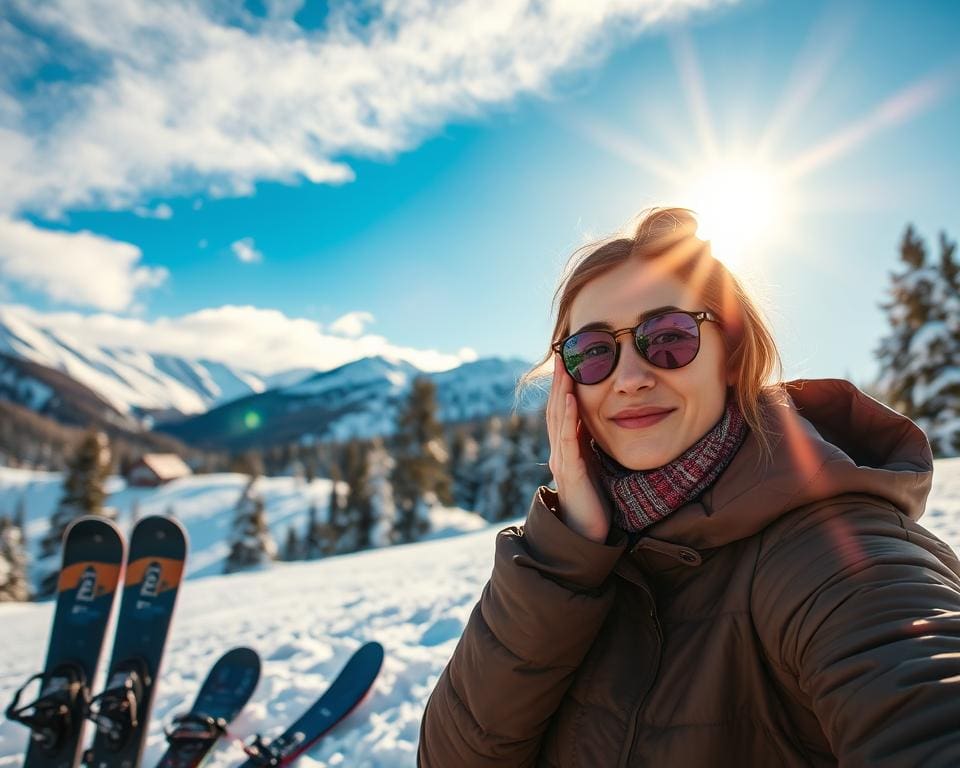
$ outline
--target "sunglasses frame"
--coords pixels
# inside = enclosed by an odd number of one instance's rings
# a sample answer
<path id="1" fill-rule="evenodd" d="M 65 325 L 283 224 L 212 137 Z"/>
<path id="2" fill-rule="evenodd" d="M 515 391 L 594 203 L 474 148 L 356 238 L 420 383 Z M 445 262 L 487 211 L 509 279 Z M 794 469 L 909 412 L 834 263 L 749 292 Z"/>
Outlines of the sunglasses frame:
<path id="1" fill-rule="evenodd" d="M 700 350 L 702 336 L 700 330 L 703 322 L 713 322 L 723 327 L 721 322 L 710 310 L 694 311 L 678 310 L 674 309 L 662 311 L 644 318 L 635 326 L 612 331 L 608 331 L 604 329 L 592 329 L 571 334 L 551 345 L 551 349 L 561 355 L 565 371 L 578 385 L 589 386 L 600 383 L 608 378 L 616 370 L 619 360 L 621 349 L 619 337 L 630 332 L 634 341 L 634 347 L 645 362 L 660 370 L 672 371 L 685 367 L 695 360 Z M 688 362 L 675 368 L 665 368 L 657 365 L 648 359 L 640 343 L 641 335 L 637 333 L 641 327 L 649 321 L 670 314 L 685 314 L 697 323 L 698 338 L 697 352 Z M 610 370 L 603 378 L 588 384 L 578 381 L 568 369 L 562 351 L 563 346 L 572 338 L 581 334 L 592 332 L 605 333 L 613 337 L 615 348 L 613 363 Z"/>

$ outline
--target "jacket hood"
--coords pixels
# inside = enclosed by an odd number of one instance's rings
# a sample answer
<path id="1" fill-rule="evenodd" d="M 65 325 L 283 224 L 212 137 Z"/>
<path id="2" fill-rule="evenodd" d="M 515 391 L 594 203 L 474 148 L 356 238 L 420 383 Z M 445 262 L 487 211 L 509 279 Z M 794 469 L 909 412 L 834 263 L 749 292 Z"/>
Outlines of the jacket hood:
<path id="1" fill-rule="evenodd" d="M 687 504 L 647 530 L 648 536 L 700 548 L 717 547 L 755 534 L 791 510 L 843 494 L 870 494 L 889 502 L 914 521 L 921 517 L 932 484 L 933 460 L 930 445 L 924 433 L 911 420 L 865 394 L 850 382 L 840 379 L 804 379 L 786 382 L 781 393 L 764 396 L 763 417 L 774 430 L 773 461 L 763 461 L 760 444 L 752 430 L 724 473 L 697 501 Z"/>

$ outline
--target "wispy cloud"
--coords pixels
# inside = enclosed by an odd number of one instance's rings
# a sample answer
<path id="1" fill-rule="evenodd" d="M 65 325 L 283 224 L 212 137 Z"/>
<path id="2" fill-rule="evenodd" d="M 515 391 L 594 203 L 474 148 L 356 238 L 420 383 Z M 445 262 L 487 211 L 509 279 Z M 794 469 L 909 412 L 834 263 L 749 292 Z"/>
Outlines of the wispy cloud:
<path id="1" fill-rule="evenodd" d="M 158 4 L 126 0 L 12 0 L 12 12 L 25 23 L 4 28 L 7 44 L 0 46 L 0 69 L 15 68 L 19 77 L 0 78 L 4 90 L 0 108 L 0 211 L 56 212 L 75 206 L 129 207 L 143 201 L 147 192 L 245 194 L 261 179 L 342 183 L 354 177 L 343 157 L 386 156 L 410 148 L 451 119 L 472 115 L 523 94 L 544 93 L 558 72 L 595 62 L 612 46 L 656 23 L 732 0 L 595 0 L 589 3 L 477 0 L 332 4 L 324 30 L 303 30 L 293 19 L 303 3 L 271 3 L 266 19 L 224 4 L 190 0 Z M 70 75 L 50 86 L 18 91 L 14 83 L 60 68 Z"/>
<path id="2" fill-rule="evenodd" d="M 167 204 L 161 203 L 152 208 L 144 205 L 136 205 L 133 210 L 134 214 L 142 218 L 147 218 L 167 220 L 173 217 L 173 209 Z"/>
<path id="3" fill-rule="evenodd" d="M 244 263 L 258 263 L 262 261 L 263 257 L 261 252 L 256 248 L 254 240 L 251 236 L 236 241 L 230 245 L 231 250 L 238 260 Z"/>
<path id="4" fill-rule="evenodd" d="M 0 21 L 0 211 L 9 240 L 16 239 L 19 253 L 6 251 L 0 264 L 6 278 L 21 281 L 61 301 L 115 311 L 130 304 L 134 290 L 162 282 L 163 272 L 136 267 L 137 247 L 84 233 L 70 238 L 17 220 L 26 213 L 55 219 L 73 208 L 131 209 L 138 215 L 164 219 L 173 215 L 169 205 L 145 206 L 153 197 L 195 196 L 194 209 L 208 196 L 251 194 L 258 180 L 341 184 L 354 178 L 346 158 L 385 158 L 413 147 L 451 120 L 468 117 L 526 94 L 547 94 L 556 74 L 596 63 L 610 48 L 656 24 L 736 0 L 607 0 L 531 3 L 521 0 L 427 0 L 373 4 L 349 1 L 330 5 L 323 30 L 306 30 L 294 20 L 303 2 L 269 0 L 265 17 L 255 16 L 241 6 L 203 0 L 145 3 L 134 0 L 10 0 Z M 241 261 L 259 261 L 259 251 L 242 239 L 232 249 Z"/>
<path id="5" fill-rule="evenodd" d="M 0 275 L 42 292 L 67 305 L 92 307 L 110 311 L 130 310 L 138 291 L 155 287 L 163 283 L 169 275 L 164 268 L 140 266 L 141 250 L 134 245 L 105 238 L 86 231 L 74 233 L 40 229 L 29 223 L 0 216 Z"/>
<path id="6" fill-rule="evenodd" d="M 369 334 L 347 337 L 325 331 L 322 325 L 312 320 L 290 317 L 277 310 L 246 306 L 225 305 L 177 317 L 163 317 L 151 320 L 121 316 L 106 312 L 89 315 L 73 312 L 44 313 L 22 306 L 11 307 L 35 325 L 59 331 L 79 341 L 112 348 L 123 347 L 157 353 L 167 353 L 193 358 L 201 356 L 265 375 L 296 368 L 331 369 L 360 358 L 376 355 L 405 360 L 424 370 L 435 371 L 450 369 L 464 362 L 477 359 L 475 351 L 467 347 L 452 354 L 436 350 L 397 346 L 382 336 Z M 370 313 L 358 312 L 350 314 L 365 315 Z"/>

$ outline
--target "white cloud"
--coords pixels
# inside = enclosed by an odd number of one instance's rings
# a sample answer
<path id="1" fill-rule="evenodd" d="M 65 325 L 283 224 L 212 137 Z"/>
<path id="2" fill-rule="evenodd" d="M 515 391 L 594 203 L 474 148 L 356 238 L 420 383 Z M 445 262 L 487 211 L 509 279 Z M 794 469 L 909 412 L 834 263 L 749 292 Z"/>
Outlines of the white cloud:
<path id="1" fill-rule="evenodd" d="M 356 311 L 345 314 L 333 321 L 329 326 L 330 332 L 337 335 L 354 338 L 362 336 L 366 325 L 374 322 L 374 317 L 370 312 Z"/>
<path id="2" fill-rule="evenodd" d="M 0 215 L 0 275 L 46 294 L 58 301 L 75 306 L 88 306 L 110 311 L 119 311 L 131 308 L 138 290 L 156 287 L 164 282 L 168 275 L 166 269 L 140 266 L 141 250 L 134 245 L 105 238 L 87 231 L 65 232 L 42 229 L 24 221 L 16 221 Z"/>
<path id="3" fill-rule="evenodd" d="M 256 248 L 254 239 L 250 237 L 246 237 L 232 243 L 230 247 L 232 252 L 241 262 L 248 263 L 257 263 L 262 261 L 262 253 Z"/>
<path id="4" fill-rule="evenodd" d="M 165 220 L 172 218 L 173 214 L 172 208 L 167 203 L 160 203 L 153 208 L 143 205 L 135 206 L 133 210 L 134 214 L 142 218 L 149 218 Z"/>
<path id="5" fill-rule="evenodd" d="M 224 305 L 177 317 L 163 317 L 151 320 L 106 313 L 86 315 L 76 312 L 42 313 L 20 305 L 13 308 L 36 325 L 56 329 L 80 341 L 110 347 L 128 347 L 133 349 L 194 357 L 202 356 L 265 375 L 296 368 L 331 369 L 360 358 L 377 355 L 408 361 L 424 371 L 446 370 L 477 358 L 471 349 L 463 349 L 453 355 L 436 350 L 397 346 L 382 336 L 367 335 L 351 338 L 326 333 L 318 322 L 302 318 L 292 318 L 277 310 L 245 306 Z"/>
<path id="6" fill-rule="evenodd" d="M 17 71 L 19 76 L 0 79 L 0 213 L 31 211 L 51 216 L 71 207 L 134 207 L 152 193 L 226 195 L 250 193 L 258 180 L 342 183 L 354 178 L 343 157 L 383 157 L 408 149 L 452 119 L 462 119 L 525 94 L 545 94 L 557 73 L 595 62 L 614 45 L 659 22 L 733 0 L 557 0 L 533 4 L 523 0 L 446 0 L 331 4 L 325 29 L 306 31 L 293 20 L 299 2 L 273 3 L 267 19 L 258 19 L 232 4 L 195 0 L 148 4 L 135 0 L 12 0 L 12 10 L 28 23 L 7 30 L 9 39 L 0 49 L 0 70 Z M 22 93 L 15 85 L 50 63 L 83 75 Z M 45 29 L 58 40 L 54 46 L 31 36 L 30 29 Z M 18 51 L 32 51 L 30 57 L 6 62 Z"/>

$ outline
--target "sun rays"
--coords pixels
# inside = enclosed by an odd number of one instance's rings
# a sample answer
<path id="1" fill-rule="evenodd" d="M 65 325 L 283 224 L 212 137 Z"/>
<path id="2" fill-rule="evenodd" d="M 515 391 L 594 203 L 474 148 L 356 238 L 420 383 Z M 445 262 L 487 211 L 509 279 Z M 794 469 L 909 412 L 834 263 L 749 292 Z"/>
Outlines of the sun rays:
<path id="1" fill-rule="evenodd" d="M 671 152 L 658 151 L 641 131 L 622 125 L 613 127 L 594 119 L 578 121 L 592 142 L 629 164 L 654 176 L 660 188 L 651 197 L 663 203 L 693 208 L 700 222 L 699 235 L 711 241 L 713 254 L 735 271 L 749 270 L 775 257 L 779 246 L 799 242 L 798 219 L 804 209 L 816 210 L 821 195 L 834 199 L 845 194 L 834 187 L 817 192 L 811 182 L 814 176 L 860 148 L 881 131 L 906 122 L 934 106 L 960 84 L 960 62 L 953 60 L 940 68 L 899 88 L 822 137 L 788 153 L 779 148 L 787 144 L 798 145 L 796 132 L 804 129 L 803 112 L 816 108 L 817 92 L 827 84 L 856 25 L 848 18 L 843 24 L 825 25 L 834 30 L 819 47 L 811 40 L 765 124 L 758 123 L 749 139 L 730 147 L 720 140 L 710 108 L 710 78 L 705 78 L 691 37 L 682 31 L 673 38 L 671 48 L 687 116 L 686 124 L 697 149 L 680 151 L 670 135 Z M 725 109 L 743 108 L 735 99 L 724 100 Z M 851 180 L 849 196 L 857 196 L 856 180 Z"/>

